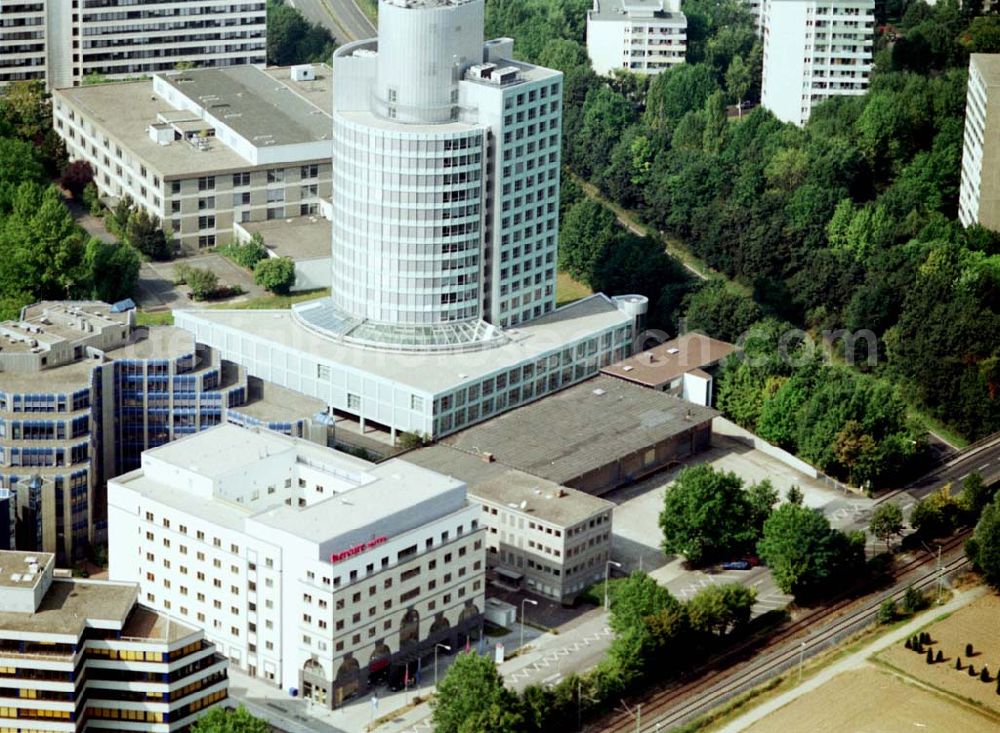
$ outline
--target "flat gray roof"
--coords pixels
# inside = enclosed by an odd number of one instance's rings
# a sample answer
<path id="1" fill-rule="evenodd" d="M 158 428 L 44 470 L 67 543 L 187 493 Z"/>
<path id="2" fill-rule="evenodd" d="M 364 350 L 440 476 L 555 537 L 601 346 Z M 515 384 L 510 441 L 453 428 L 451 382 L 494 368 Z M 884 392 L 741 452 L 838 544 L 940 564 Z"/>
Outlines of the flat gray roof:
<path id="1" fill-rule="evenodd" d="M 1000 84 L 1000 54 L 973 53 L 970 57 L 970 62 L 979 70 L 987 84 L 991 86 Z"/>
<path id="2" fill-rule="evenodd" d="M 91 621 L 123 625 L 137 598 L 138 586 L 134 584 L 84 580 L 54 578 L 49 589 L 35 613 L 0 612 L 0 632 L 12 632 L 69 635 L 79 636 Z"/>
<path id="3" fill-rule="evenodd" d="M 332 96 L 331 69 L 315 64 L 316 80 L 308 82 L 292 82 L 289 68 L 266 70 L 251 65 L 217 68 L 207 68 L 165 73 L 159 76 L 181 94 L 198 102 L 211 114 L 248 141 L 266 137 L 281 145 L 331 139 L 332 131 Z M 313 100 L 299 92 L 310 84 L 314 91 Z M 325 90 L 327 95 L 317 94 Z"/>
<path id="4" fill-rule="evenodd" d="M 631 319 L 604 296 L 597 294 L 558 309 L 548 315 L 504 331 L 510 342 L 496 348 L 460 353 L 406 353 L 384 352 L 352 345 L 324 337 L 300 325 L 289 310 L 178 310 L 174 312 L 182 327 L 188 318 L 237 330 L 286 348 L 293 349 L 319 359 L 349 367 L 433 394 L 447 391 L 563 347 L 568 342 L 591 336 L 604 329 L 628 324 Z"/>
<path id="5" fill-rule="evenodd" d="M 438 444 L 403 454 L 399 459 L 463 480 L 468 484 L 468 497 L 505 505 L 514 510 L 563 527 L 576 524 L 602 512 L 614 510 L 614 503 L 540 477 L 515 469 L 496 461 L 486 462 L 481 457 L 467 453 L 448 445 Z M 524 510 L 519 509 L 522 501 L 527 504 Z"/>
<path id="6" fill-rule="evenodd" d="M 474 455 L 492 453 L 499 462 L 564 485 L 585 474 L 636 452 L 658 444 L 712 419 L 717 411 L 608 376 L 601 375 L 443 439 L 445 444 Z"/>
<path id="7" fill-rule="evenodd" d="M 181 119 L 192 116 L 192 112 L 175 110 L 168 102 L 155 94 L 153 80 L 80 86 L 53 90 L 55 101 L 61 97 L 106 131 L 136 157 L 165 177 L 178 178 L 248 169 L 252 164 L 219 140 L 215 140 L 203 151 L 181 140 L 162 146 L 149 137 L 148 128 L 157 122 L 158 114 Z M 290 80 L 290 69 L 284 67 L 262 70 L 255 67 L 231 67 L 227 69 L 199 69 L 183 73 L 192 78 L 204 78 L 205 72 L 212 72 L 204 83 L 206 90 L 220 86 L 225 93 L 225 78 L 239 80 L 240 76 L 211 76 L 235 69 L 251 69 L 257 85 L 283 86 L 290 90 L 281 93 L 282 108 L 275 106 L 277 92 L 272 89 L 265 100 L 255 103 L 248 93 L 250 86 L 242 86 L 244 97 L 237 97 L 238 88 L 230 88 L 225 103 L 238 103 L 243 117 L 222 119 L 235 130 L 237 121 L 243 130 L 256 129 L 264 123 L 276 126 L 268 132 L 282 135 L 282 141 L 303 134 L 303 142 L 313 142 L 321 121 L 329 137 L 332 133 L 332 119 L 329 115 L 332 105 L 331 69 L 324 65 L 313 65 L 323 73 L 317 82 L 294 82 Z M 282 109 L 295 110 L 295 115 L 305 115 L 306 121 L 292 119 L 290 114 L 282 114 Z M 187 96 L 192 89 L 186 82 L 177 87 Z M 249 117 L 259 117 L 261 122 L 249 122 Z M 289 133 L 280 133 L 287 123 Z"/>
<path id="8" fill-rule="evenodd" d="M 413 509 L 423 504 L 439 508 L 439 516 L 465 506 L 465 484 L 459 480 L 441 475 L 416 465 L 392 459 L 376 465 L 342 452 L 303 440 L 265 431 L 224 424 L 147 451 L 145 455 L 173 465 L 184 467 L 209 478 L 231 475 L 241 468 L 251 469 L 262 457 L 287 453 L 292 463 L 304 463 L 337 479 L 345 488 L 332 496 L 304 507 L 285 505 L 283 501 L 253 509 L 225 500 L 195 496 L 185 488 L 158 478 L 155 468 L 142 468 L 114 479 L 116 483 L 170 506 L 196 515 L 227 528 L 245 531 L 248 520 L 279 529 L 318 544 L 380 521 L 392 521 L 396 531 L 385 534 L 400 534 L 422 524 L 421 514 Z"/>
<path id="9" fill-rule="evenodd" d="M 252 377 L 248 377 L 248 400 L 246 404 L 229 409 L 230 412 L 235 412 L 269 422 L 292 421 L 313 416 L 318 413 L 326 411 L 327 406 L 323 401 L 283 387 Z"/>
<path id="10" fill-rule="evenodd" d="M 28 589 L 33 588 L 39 584 L 43 576 L 43 571 L 54 558 L 53 553 L 38 552 L 0 551 L 0 588 L 9 588 Z M 38 565 L 38 573 L 31 573 L 29 560 Z M 14 580 L 12 576 L 16 576 L 19 580 Z M 24 580 L 30 576 L 30 580 Z"/>
<path id="11" fill-rule="evenodd" d="M 241 227 L 252 234 L 259 233 L 268 248 L 275 251 L 278 255 L 300 261 L 331 258 L 332 244 L 332 223 L 321 216 L 311 216 L 265 221 L 240 223 Z"/>
<path id="12" fill-rule="evenodd" d="M 589 19 L 599 21 L 627 22 L 631 19 L 640 20 L 686 20 L 685 14 L 678 12 L 671 12 L 664 9 L 664 0 L 600 0 L 597 9 L 589 10 Z M 631 17 L 627 11 L 638 12 L 638 14 Z M 650 13 L 654 14 L 652 18 L 646 16 Z"/>

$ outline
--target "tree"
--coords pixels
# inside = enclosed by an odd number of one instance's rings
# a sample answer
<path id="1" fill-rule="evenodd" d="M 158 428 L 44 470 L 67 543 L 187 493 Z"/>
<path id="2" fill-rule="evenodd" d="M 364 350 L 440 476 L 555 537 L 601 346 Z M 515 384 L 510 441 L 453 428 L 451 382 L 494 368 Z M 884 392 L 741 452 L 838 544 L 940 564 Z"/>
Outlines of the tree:
<path id="1" fill-rule="evenodd" d="M 124 231 L 124 237 L 126 241 L 147 257 L 162 261 L 171 259 L 172 252 L 158 217 L 150 215 L 144 208 L 137 207 L 130 210 Z"/>
<path id="2" fill-rule="evenodd" d="M 903 526 L 903 515 L 899 505 L 892 502 L 884 502 L 874 511 L 869 524 L 869 531 L 877 538 L 885 543 L 887 551 L 891 551 L 891 538 L 900 534 Z"/>
<path id="3" fill-rule="evenodd" d="M 220 706 L 215 706 L 193 724 L 191 729 L 192 733 L 270 733 L 271 728 L 264 720 L 254 717 L 241 705 L 233 710 Z"/>
<path id="4" fill-rule="evenodd" d="M 560 228 L 559 241 L 559 267 L 575 279 L 593 285 L 597 264 L 608 241 L 616 237 L 618 226 L 614 215 L 607 207 L 589 198 L 584 198 L 570 208 Z"/>
<path id="5" fill-rule="evenodd" d="M 667 554 L 683 554 L 688 561 L 696 565 L 712 561 L 724 555 L 750 547 L 758 536 L 750 521 L 750 506 L 740 478 L 735 473 L 717 471 L 709 465 L 700 465 L 685 469 L 665 492 L 664 507 L 660 516 L 660 526 L 664 533 L 663 548 Z"/>
<path id="6" fill-rule="evenodd" d="M 762 315 L 761 309 L 750 297 L 740 294 L 726 284 L 724 280 L 719 279 L 710 281 L 691 293 L 685 300 L 686 329 L 703 332 L 715 338 L 733 342 L 737 341 Z"/>
<path id="7" fill-rule="evenodd" d="M 62 173 L 60 180 L 60 186 L 70 192 L 73 198 L 77 200 L 82 200 L 84 191 L 87 186 L 92 184 L 94 176 L 90 163 L 84 160 L 78 160 L 69 164 Z"/>
<path id="8" fill-rule="evenodd" d="M 644 627 L 646 619 L 668 609 L 675 607 L 679 604 L 666 588 L 662 587 L 650 576 L 640 571 L 635 571 L 618 584 L 611 609 L 609 625 L 617 634 L 623 634 L 631 630 Z"/>
<path id="9" fill-rule="evenodd" d="M 964 509 L 974 517 L 978 517 L 990 502 L 995 492 L 995 488 L 988 486 L 979 472 L 972 472 L 963 480 L 962 491 L 959 497 Z"/>
<path id="10" fill-rule="evenodd" d="M 774 507 L 779 501 L 779 493 L 768 478 L 753 484 L 746 490 L 746 496 L 749 508 L 749 523 L 756 531 L 759 537 L 763 530 L 763 525 L 772 512 Z"/>
<path id="11" fill-rule="evenodd" d="M 998 494 L 988 506 L 984 509 L 976 526 L 972 537 L 967 541 L 966 548 L 967 555 L 974 564 L 983 574 L 987 582 L 995 588 L 1000 588 L 1000 494 Z"/>
<path id="12" fill-rule="evenodd" d="M 194 299 L 199 301 L 206 300 L 213 298 L 218 291 L 219 285 L 218 276 L 212 271 L 206 268 L 188 267 L 183 268 L 183 279 L 190 289 Z"/>
<path id="13" fill-rule="evenodd" d="M 515 709 L 515 696 L 505 688 L 503 680 L 491 659 L 469 652 L 458 654 L 438 686 L 437 694 L 431 703 L 433 710 L 432 717 L 436 733 L 470 733 L 474 730 L 463 726 L 469 719 L 497 721 L 507 725 L 511 720 L 497 717 L 499 711 Z M 488 727 L 479 730 L 492 730 Z"/>
<path id="14" fill-rule="evenodd" d="M 829 522 L 820 512 L 795 504 L 785 503 L 778 507 L 764 524 L 763 538 L 757 544 L 758 554 L 771 569 L 776 582 L 783 592 L 802 595 L 821 591 L 834 579 L 858 568 L 864 562 L 863 538 L 851 537 L 831 528 Z"/>
<path id="15" fill-rule="evenodd" d="M 743 630 L 749 623 L 753 606 L 756 601 L 756 590 L 736 582 L 719 585 L 710 585 L 699 591 L 686 605 L 691 627 L 696 631 L 721 637 Z"/>
<path id="16" fill-rule="evenodd" d="M 259 261 L 254 268 L 254 283 L 273 293 L 282 295 L 287 294 L 295 283 L 296 278 L 294 261 L 286 257 L 269 258 Z"/>
<path id="17" fill-rule="evenodd" d="M 877 622 L 884 625 L 891 623 L 897 618 L 898 610 L 895 600 L 891 598 L 887 598 L 880 606 L 876 618 Z M 906 644 L 906 648 L 912 648 L 911 641 L 907 639 Z"/>
<path id="18" fill-rule="evenodd" d="M 283 0 L 267 0 L 267 61 L 269 65 L 283 66 L 313 62 L 328 62 L 336 47 L 335 40 L 325 27 L 311 23 L 294 7 L 284 4 Z"/>
<path id="19" fill-rule="evenodd" d="M 741 55 L 735 55 L 732 60 L 726 72 L 726 90 L 730 99 L 737 104 L 739 116 L 742 120 L 742 112 L 743 102 L 746 98 L 752 83 L 751 69 Z"/>
<path id="20" fill-rule="evenodd" d="M 114 302 L 132 296 L 137 286 L 141 264 L 141 257 L 137 250 L 127 243 L 106 243 L 92 237 L 87 241 L 84 257 L 85 268 L 89 273 L 91 290 L 90 297 L 107 302 Z"/>

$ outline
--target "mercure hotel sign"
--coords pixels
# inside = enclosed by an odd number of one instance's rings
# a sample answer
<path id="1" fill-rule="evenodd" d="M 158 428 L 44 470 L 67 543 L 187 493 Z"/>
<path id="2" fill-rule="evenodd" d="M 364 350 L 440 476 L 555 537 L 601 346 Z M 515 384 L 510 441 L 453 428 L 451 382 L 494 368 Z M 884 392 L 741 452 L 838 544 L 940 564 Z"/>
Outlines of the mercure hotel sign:
<path id="1" fill-rule="evenodd" d="M 366 542 L 361 543 L 340 552 L 330 554 L 330 562 L 334 564 L 342 561 L 385 543 L 388 541 L 387 536 L 378 536 Z"/>

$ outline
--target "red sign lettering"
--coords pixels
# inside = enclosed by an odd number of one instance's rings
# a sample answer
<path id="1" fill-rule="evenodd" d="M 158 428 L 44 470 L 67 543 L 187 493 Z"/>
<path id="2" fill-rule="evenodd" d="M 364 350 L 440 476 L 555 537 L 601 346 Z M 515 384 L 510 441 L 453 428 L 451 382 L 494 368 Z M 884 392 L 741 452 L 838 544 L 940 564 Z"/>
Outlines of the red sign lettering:
<path id="1" fill-rule="evenodd" d="M 330 554 L 330 560 L 331 564 L 337 563 L 385 543 L 389 539 L 385 536 L 379 536 L 367 542 L 364 542 L 340 552 Z"/>

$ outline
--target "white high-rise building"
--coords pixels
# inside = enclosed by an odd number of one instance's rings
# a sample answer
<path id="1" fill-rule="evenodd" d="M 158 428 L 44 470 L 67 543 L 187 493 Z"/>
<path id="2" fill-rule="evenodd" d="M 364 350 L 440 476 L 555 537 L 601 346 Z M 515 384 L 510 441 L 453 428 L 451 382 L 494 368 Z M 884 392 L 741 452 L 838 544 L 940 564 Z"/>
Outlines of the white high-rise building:
<path id="1" fill-rule="evenodd" d="M 764 42 L 761 104 L 783 121 L 804 126 L 816 104 L 834 96 L 866 94 L 870 81 L 873 53 L 874 0 L 764 0 L 762 23 Z"/>
<path id="2" fill-rule="evenodd" d="M 332 295 L 278 312 L 179 309 L 176 322 L 255 375 L 324 400 L 339 416 L 357 417 L 362 427 L 440 436 L 481 421 L 593 376 L 600 367 L 627 356 L 648 304 L 644 297 L 609 298 L 601 294 L 556 309 L 562 89 L 562 73 L 512 59 L 513 39 L 483 40 L 484 0 L 380 0 L 379 37 L 339 47 L 333 58 L 331 263 Z"/>
<path id="3" fill-rule="evenodd" d="M 432 344 L 442 336 L 453 346 L 480 347 L 500 337 L 498 329 L 544 315 L 555 308 L 556 254 L 558 227 L 562 73 L 509 60 L 513 41 L 504 39 L 483 44 L 484 0 L 383 0 L 380 6 L 379 38 L 343 46 L 334 56 L 333 255 L 331 301 L 305 317 L 313 323 L 371 344 Z"/>
<path id="4" fill-rule="evenodd" d="M 331 707 L 408 663 L 411 680 L 419 660 L 442 642 L 457 650 L 480 631 L 485 598 L 484 532 L 479 523 L 481 508 L 467 500 L 465 483 L 400 460 L 389 460 L 376 465 L 312 443 L 271 432 L 225 425 L 143 453 L 141 468 L 108 482 L 110 576 L 139 583 L 142 603 L 199 627 L 234 666 L 284 689 L 295 688 L 318 703 Z"/>
<path id="5" fill-rule="evenodd" d="M 135 77 L 170 70 L 182 65 L 203 66 L 226 66 L 266 63 L 266 3 L 262 0 L 72 0 L 0 0 L 0 85 L 16 80 L 43 79 L 51 89 L 77 85 L 93 73 L 107 78 Z"/>
<path id="6" fill-rule="evenodd" d="M 965 227 L 978 224 L 995 231 L 1000 231 L 1000 145 L 997 140 L 1000 121 L 1000 54 L 972 54 L 970 60 L 964 141 L 959 202 L 959 219 Z"/>
<path id="7" fill-rule="evenodd" d="M 587 50 L 594 69 L 598 74 L 607 75 L 618 69 L 645 74 L 656 74 L 685 61 L 687 46 L 687 18 L 680 10 L 681 0 L 594 0 L 594 7 L 587 15 Z"/>

